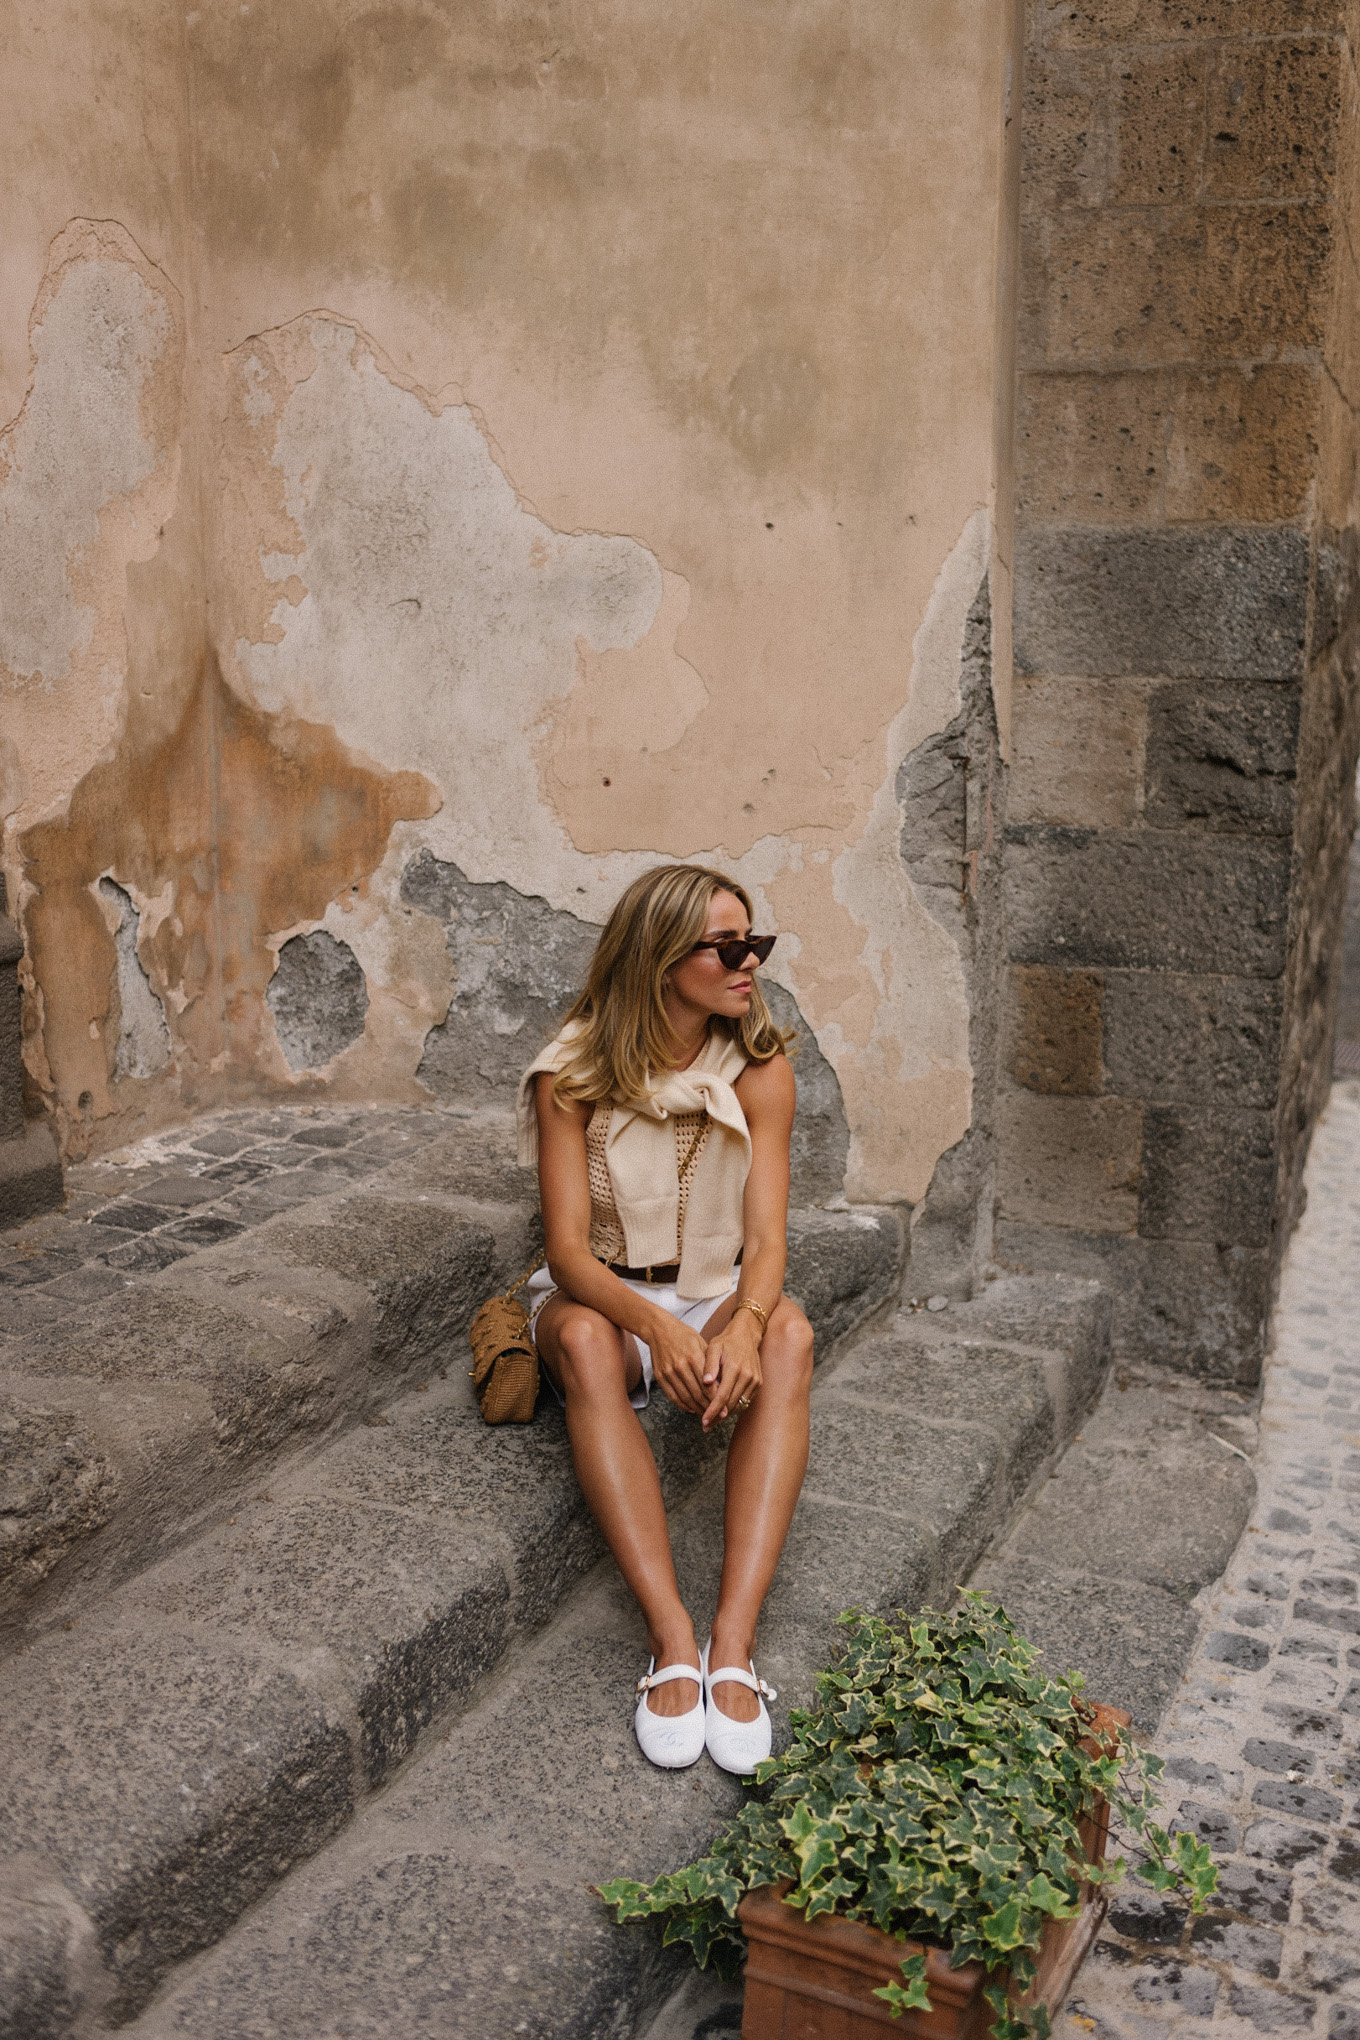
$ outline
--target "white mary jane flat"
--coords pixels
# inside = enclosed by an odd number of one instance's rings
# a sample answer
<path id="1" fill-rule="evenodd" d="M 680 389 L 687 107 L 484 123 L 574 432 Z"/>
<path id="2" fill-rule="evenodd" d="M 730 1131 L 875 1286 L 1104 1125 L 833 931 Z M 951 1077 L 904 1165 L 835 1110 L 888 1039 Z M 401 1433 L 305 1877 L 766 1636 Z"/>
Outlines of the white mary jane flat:
<path id="1" fill-rule="evenodd" d="M 706 1728 L 702 1672 L 694 1666 L 674 1664 L 657 1671 L 654 1658 L 649 1661 L 648 1672 L 637 1682 L 638 1700 L 634 1722 L 636 1738 L 643 1753 L 653 1765 L 663 1768 L 686 1768 L 696 1763 L 705 1746 Z M 648 1692 L 658 1686 L 678 1679 L 692 1679 L 699 1687 L 699 1700 L 692 1709 L 678 1716 L 659 1716 L 646 1705 Z"/>
<path id="2" fill-rule="evenodd" d="M 726 1667 L 713 1672 L 709 1668 L 709 1644 L 705 1645 L 701 1658 L 706 1703 L 705 1718 L 705 1744 L 714 1763 L 729 1773 L 742 1776 L 751 1774 L 759 1763 L 771 1754 L 772 1723 L 764 1701 L 777 1699 L 777 1692 L 755 1675 L 753 1663 L 748 1661 L 748 1668 Z M 714 1687 L 727 1680 L 745 1686 L 758 1695 L 759 1709 L 757 1717 L 750 1721 L 737 1721 L 719 1711 L 714 1699 Z"/>

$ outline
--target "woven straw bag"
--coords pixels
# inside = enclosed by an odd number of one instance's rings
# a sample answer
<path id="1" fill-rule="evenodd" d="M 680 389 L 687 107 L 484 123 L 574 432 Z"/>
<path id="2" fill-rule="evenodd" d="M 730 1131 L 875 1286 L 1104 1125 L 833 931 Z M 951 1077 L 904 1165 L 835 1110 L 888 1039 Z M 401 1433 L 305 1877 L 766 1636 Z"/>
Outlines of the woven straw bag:
<path id="1" fill-rule="evenodd" d="M 534 1416 L 539 1380 L 538 1354 L 528 1331 L 529 1316 L 516 1295 L 535 1270 L 532 1266 L 510 1289 L 489 1299 L 478 1309 L 468 1333 L 475 1363 L 469 1372 L 484 1420 L 489 1424 L 528 1423 Z"/>

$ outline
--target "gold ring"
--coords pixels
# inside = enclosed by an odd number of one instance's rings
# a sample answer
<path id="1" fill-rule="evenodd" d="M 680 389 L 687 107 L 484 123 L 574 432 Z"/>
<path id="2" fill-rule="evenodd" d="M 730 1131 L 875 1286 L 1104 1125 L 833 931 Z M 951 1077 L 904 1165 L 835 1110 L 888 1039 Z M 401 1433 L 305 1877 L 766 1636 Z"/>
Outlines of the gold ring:
<path id="1" fill-rule="evenodd" d="M 737 1400 L 736 1405 L 738 1409 L 745 1410 L 751 1407 L 751 1398 L 742 1398 Z"/>

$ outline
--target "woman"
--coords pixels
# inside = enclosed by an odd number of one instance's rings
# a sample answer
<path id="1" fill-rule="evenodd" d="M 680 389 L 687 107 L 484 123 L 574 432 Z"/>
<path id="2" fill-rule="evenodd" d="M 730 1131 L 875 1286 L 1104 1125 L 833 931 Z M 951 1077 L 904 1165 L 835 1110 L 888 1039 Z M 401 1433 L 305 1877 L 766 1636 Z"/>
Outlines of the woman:
<path id="1" fill-rule="evenodd" d="M 538 1161 L 547 1263 L 529 1282 L 533 1332 L 544 1369 L 563 1403 L 580 1486 L 646 1621 L 651 1663 L 637 1690 L 636 1739 L 653 1764 L 676 1769 L 696 1762 L 704 1746 L 723 1769 L 745 1775 L 770 1751 L 771 1725 L 752 1657 L 757 1619 L 777 1565 L 806 1467 L 813 1333 L 802 1313 L 783 1294 L 794 1073 L 751 969 L 768 958 L 774 937 L 752 937 L 750 900 L 740 886 L 716 871 L 684 864 L 653 869 L 629 885 L 604 927 L 585 987 L 560 1033 L 525 1073 L 519 1096 L 521 1160 Z M 637 1416 L 653 1384 L 706 1429 L 733 1420 L 726 1476 L 724 1564 L 710 1638 L 702 1654 L 678 1589 L 655 1461 Z"/>

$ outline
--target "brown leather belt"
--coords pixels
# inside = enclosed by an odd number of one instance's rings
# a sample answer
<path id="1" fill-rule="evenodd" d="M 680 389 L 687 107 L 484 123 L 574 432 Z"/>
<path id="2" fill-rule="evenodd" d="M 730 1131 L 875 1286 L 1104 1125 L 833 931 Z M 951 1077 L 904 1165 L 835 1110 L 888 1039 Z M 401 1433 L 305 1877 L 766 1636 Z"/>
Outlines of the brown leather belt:
<path id="1" fill-rule="evenodd" d="M 612 1272 L 624 1280 L 659 1286 L 675 1285 L 681 1268 L 678 1261 L 671 1264 L 638 1268 L 623 1266 L 609 1262 L 601 1262 Z M 739 1249 L 735 1265 L 740 1265 L 743 1252 Z"/>

